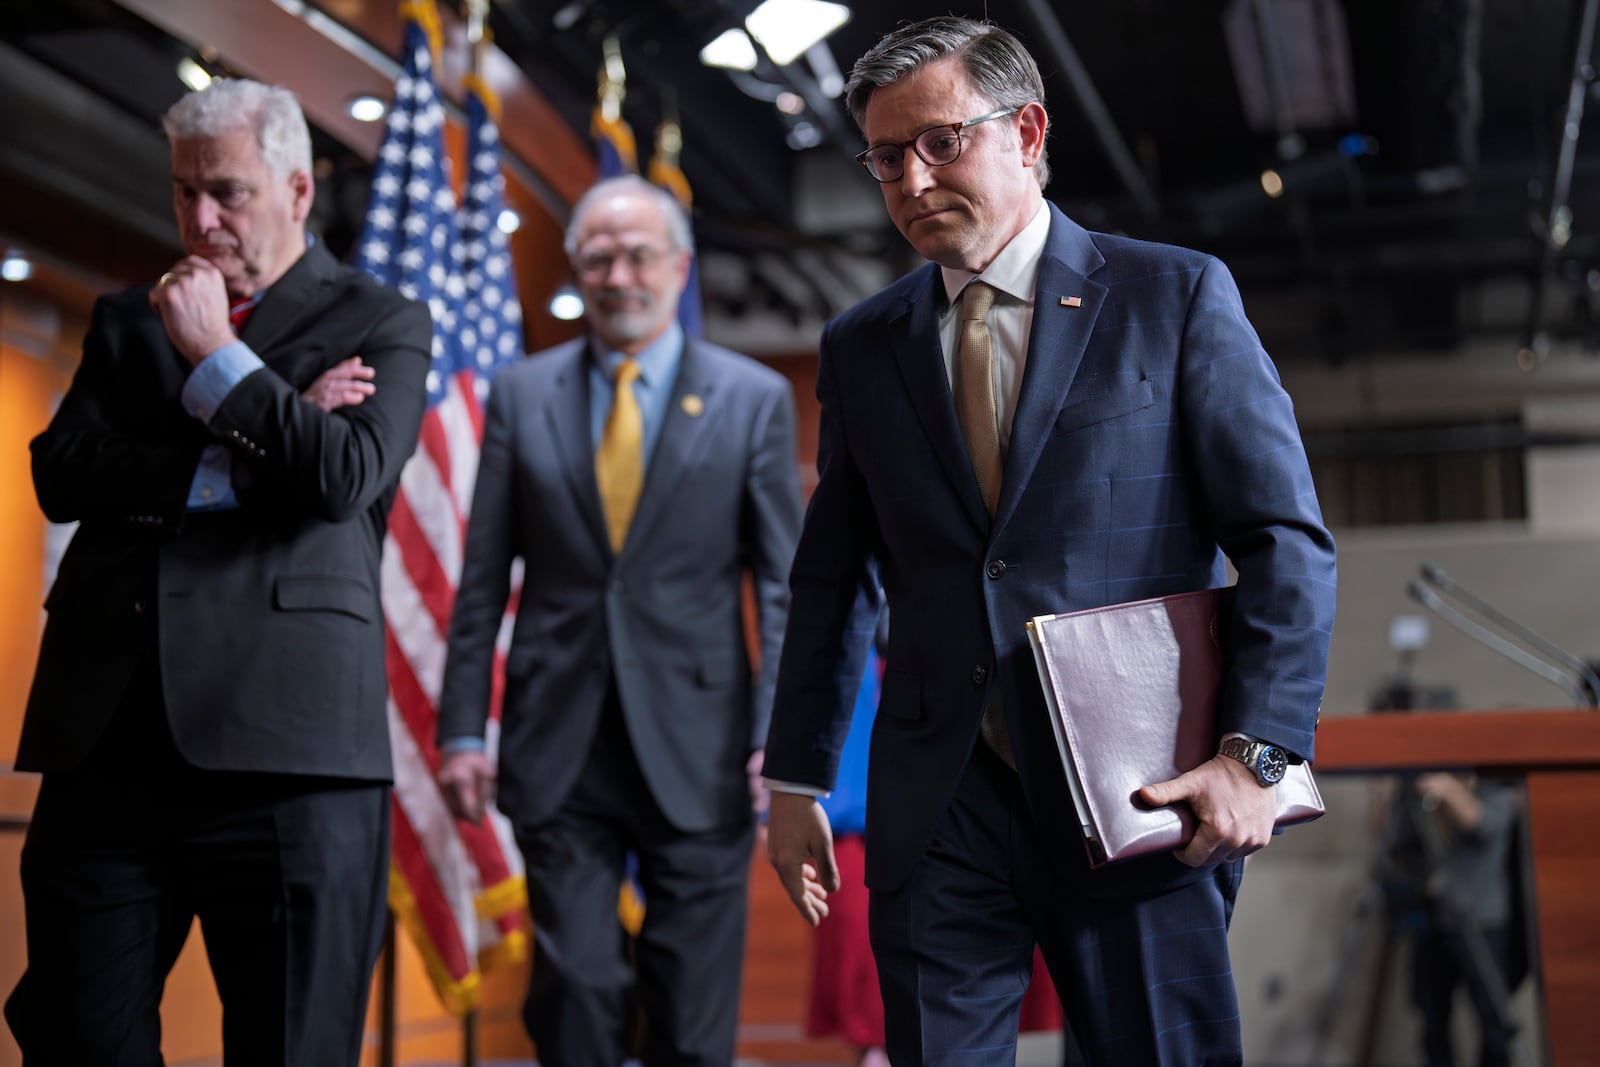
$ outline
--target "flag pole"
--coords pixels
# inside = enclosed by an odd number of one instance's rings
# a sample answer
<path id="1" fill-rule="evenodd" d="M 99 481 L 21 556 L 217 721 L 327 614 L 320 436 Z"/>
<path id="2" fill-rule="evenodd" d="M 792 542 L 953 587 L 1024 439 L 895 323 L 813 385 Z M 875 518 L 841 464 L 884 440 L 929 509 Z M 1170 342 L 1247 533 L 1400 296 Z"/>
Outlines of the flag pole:
<path id="1" fill-rule="evenodd" d="M 469 71 L 474 80 L 482 77 L 483 55 L 488 44 L 487 19 L 490 0 L 467 0 L 467 37 L 469 49 Z M 462 1067 L 477 1067 L 477 1010 L 475 1005 L 462 1016 Z"/>
<path id="2" fill-rule="evenodd" d="M 615 123 L 621 120 L 621 109 L 625 94 L 626 73 L 618 38 L 614 34 L 605 36 L 603 43 L 603 63 L 600 73 L 598 92 L 602 116 L 609 122 Z"/>
<path id="3" fill-rule="evenodd" d="M 397 975 L 396 960 L 397 940 L 395 916 L 391 908 L 386 919 L 380 968 L 379 1009 L 380 1030 L 378 1059 L 379 1067 L 396 1067 L 396 1003 Z"/>
<path id="4" fill-rule="evenodd" d="M 475 78 L 467 84 L 467 211 L 454 187 L 446 116 L 437 80 L 442 35 L 437 0 L 400 0 L 405 29 L 401 70 L 375 171 L 355 264 L 378 282 L 429 306 L 435 326 L 422 439 L 444 442 L 440 450 L 420 449 L 407 462 L 423 476 L 401 480 L 385 539 L 385 555 L 398 565 L 384 570 L 382 593 L 391 636 L 407 631 L 406 620 L 431 616 L 436 625 L 416 627 L 415 641 L 394 640 L 388 660 L 390 729 L 395 736 L 394 836 L 389 899 L 397 927 L 407 930 L 439 1003 L 458 1018 L 475 1005 L 483 965 L 521 963 L 528 950 L 518 919 L 526 905 L 525 879 L 509 826 L 497 814 L 483 833 L 466 833 L 438 799 L 431 741 L 437 725 L 439 693 L 433 672 L 420 668 L 443 653 L 449 602 L 458 578 L 447 570 L 449 556 L 429 531 L 465 520 L 446 470 L 473 480 L 481 446 L 476 428 L 493 372 L 522 354 L 522 320 L 506 235 L 497 226 L 505 202 L 501 147 L 491 113 L 493 95 Z M 459 434 L 450 427 L 475 427 Z"/>
<path id="5" fill-rule="evenodd" d="M 470 50 L 470 72 L 475 76 L 481 76 L 483 54 L 490 40 L 490 35 L 487 28 L 487 19 L 489 8 L 489 0 L 467 0 L 467 38 Z"/>

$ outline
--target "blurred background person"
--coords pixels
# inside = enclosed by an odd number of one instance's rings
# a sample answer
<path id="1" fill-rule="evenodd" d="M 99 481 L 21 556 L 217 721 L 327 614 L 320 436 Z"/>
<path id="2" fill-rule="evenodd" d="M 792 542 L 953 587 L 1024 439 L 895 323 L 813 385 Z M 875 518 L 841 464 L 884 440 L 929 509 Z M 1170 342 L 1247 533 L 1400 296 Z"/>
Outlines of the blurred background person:
<path id="1" fill-rule="evenodd" d="M 676 318 L 693 248 L 687 217 L 672 195 L 630 174 L 597 183 L 574 207 L 566 247 L 588 311 L 590 334 L 504 369 L 491 391 L 440 700 L 440 785 L 457 815 L 477 822 L 492 788 L 524 855 L 536 950 L 523 1017 L 543 1067 L 614 1067 L 624 1061 L 635 1004 L 644 1016 L 643 1064 L 727 1065 L 734 1055 L 755 818 L 766 797 L 758 779 L 789 595 L 787 577 L 801 518 L 793 398 L 787 379 L 745 357 L 685 335 Z M 526 567 L 509 649 L 497 768 L 484 751 L 496 646 L 517 557 Z M 643 925 L 630 946 L 615 911 L 630 853 L 646 903 Z M 746 645 L 742 582 L 751 573 L 763 670 L 754 672 Z"/>

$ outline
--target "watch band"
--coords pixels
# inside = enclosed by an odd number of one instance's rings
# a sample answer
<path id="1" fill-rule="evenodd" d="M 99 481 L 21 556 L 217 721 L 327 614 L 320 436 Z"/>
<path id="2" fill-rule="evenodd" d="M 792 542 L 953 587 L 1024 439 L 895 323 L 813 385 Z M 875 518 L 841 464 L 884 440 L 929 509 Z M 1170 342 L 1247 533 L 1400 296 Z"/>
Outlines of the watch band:
<path id="1" fill-rule="evenodd" d="M 1267 787 L 1274 785 L 1282 779 L 1288 755 L 1276 745 L 1240 734 L 1225 738 L 1219 747 L 1219 753 L 1239 761 L 1252 771 L 1260 785 Z"/>

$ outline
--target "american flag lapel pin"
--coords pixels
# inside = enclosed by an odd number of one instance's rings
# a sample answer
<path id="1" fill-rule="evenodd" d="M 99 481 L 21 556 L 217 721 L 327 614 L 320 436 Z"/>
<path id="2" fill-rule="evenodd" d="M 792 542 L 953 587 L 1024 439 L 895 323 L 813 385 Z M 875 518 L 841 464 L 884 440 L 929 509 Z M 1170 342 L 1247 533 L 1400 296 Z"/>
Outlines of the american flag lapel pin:
<path id="1" fill-rule="evenodd" d="M 1082 306 L 1082 296 L 1074 295 L 1072 296 L 1064 296 L 1060 298 L 1060 306 L 1072 308 L 1077 308 Z"/>

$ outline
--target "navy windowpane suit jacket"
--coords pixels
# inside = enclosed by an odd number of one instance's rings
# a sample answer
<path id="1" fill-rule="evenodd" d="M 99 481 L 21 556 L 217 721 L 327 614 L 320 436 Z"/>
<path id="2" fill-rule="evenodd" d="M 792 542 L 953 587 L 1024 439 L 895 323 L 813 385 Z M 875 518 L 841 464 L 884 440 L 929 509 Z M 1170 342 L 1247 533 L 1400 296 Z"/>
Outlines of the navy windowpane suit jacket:
<path id="1" fill-rule="evenodd" d="M 1024 629 L 1028 618 L 1225 584 L 1225 555 L 1238 570 L 1238 591 L 1225 643 L 1229 663 L 1219 704 L 1219 728 L 1268 739 L 1310 760 L 1334 611 L 1335 547 L 1322 521 L 1292 408 L 1223 264 L 1199 252 L 1085 231 L 1051 206 L 1051 227 L 1039 268 L 1032 330 L 996 515 L 990 520 L 959 429 L 939 341 L 940 275 L 930 263 L 832 321 L 822 341 L 817 393 L 822 406 L 819 475 L 792 572 L 792 600 L 764 769 L 770 779 L 831 786 L 872 626 L 879 582 L 894 616 L 869 775 L 867 882 L 876 890 L 897 889 L 923 853 L 975 742 L 989 687 L 999 686 L 1025 790 L 1040 827 L 1061 829 L 1063 849 L 1082 850 Z M 1085 874 L 1089 892 L 1147 891 L 1201 874 L 1164 854 Z"/>

